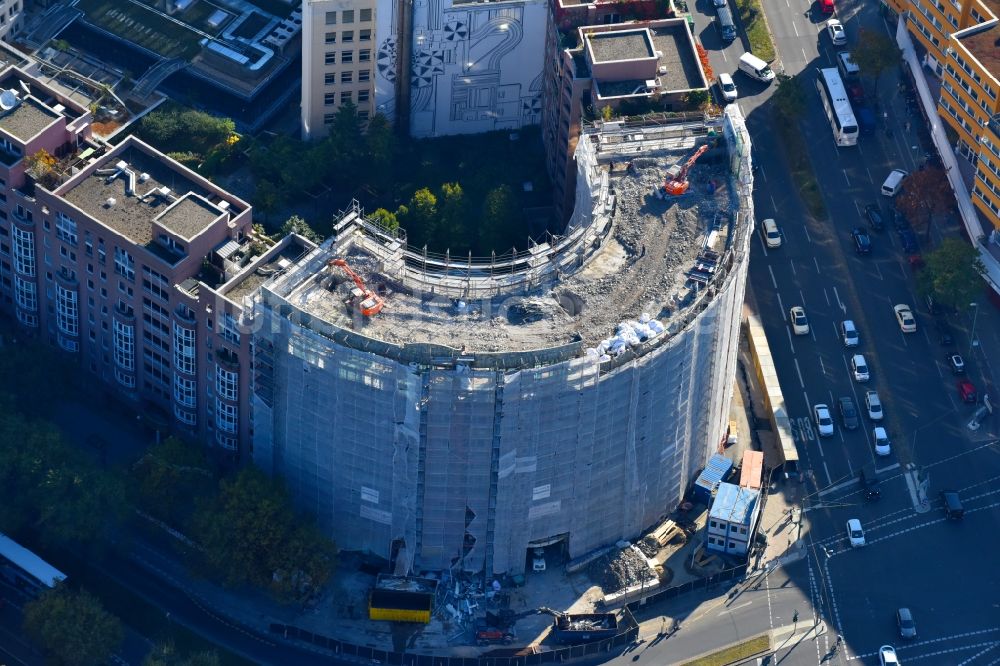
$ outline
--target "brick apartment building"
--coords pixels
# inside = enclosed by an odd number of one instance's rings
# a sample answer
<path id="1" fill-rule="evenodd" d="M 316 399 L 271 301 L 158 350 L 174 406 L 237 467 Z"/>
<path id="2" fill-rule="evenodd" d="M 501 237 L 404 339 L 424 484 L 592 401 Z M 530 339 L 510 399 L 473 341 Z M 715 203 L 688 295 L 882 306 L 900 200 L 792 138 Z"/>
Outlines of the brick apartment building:
<path id="1" fill-rule="evenodd" d="M 235 453 L 249 437 L 249 336 L 240 334 L 242 308 L 219 292 L 243 267 L 251 226 L 251 206 L 132 136 L 110 149 L 90 143 L 90 112 L 14 67 L 0 74 L 0 172 L 0 307 L 14 317 L 25 333 L 46 341 L 78 361 L 80 366 L 146 414 L 155 414 L 172 429 Z M 52 174 L 26 174 L 26 162 L 42 148 L 60 160 Z"/>

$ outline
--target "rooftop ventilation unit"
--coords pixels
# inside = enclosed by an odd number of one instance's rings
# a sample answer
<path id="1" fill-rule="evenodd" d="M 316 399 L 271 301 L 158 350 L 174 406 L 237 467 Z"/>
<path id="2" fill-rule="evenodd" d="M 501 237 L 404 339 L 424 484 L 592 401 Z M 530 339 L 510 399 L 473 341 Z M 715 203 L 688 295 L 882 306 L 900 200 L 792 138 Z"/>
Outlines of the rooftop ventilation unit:
<path id="1" fill-rule="evenodd" d="M 164 198 L 168 198 L 171 194 L 171 189 L 165 186 L 163 186 L 156 190 L 156 193 L 160 196 Z"/>
<path id="2" fill-rule="evenodd" d="M 150 179 L 150 175 L 145 172 L 141 172 L 138 178 L 138 179 L 140 183 L 144 183 Z"/>
<path id="3" fill-rule="evenodd" d="M 19 105 L 20 101 L 17 92 L 13 90 L 3 90 L 0 94 L 0 110 L 5 111 L 11 111 Z"/>
<path id="4" fill-rule="evenodd" d="M 118 170 L 123 171 L 127 169 L 128 167 L 128 163 L 124 160 L 119 160 L 115 165 L 115 166 Z"/>
<path id="5" fill-rule="evenodd" d="M 109 197 L 105 202 L 105 207 L 107 208 L 111 208 L 115 206 L 117 202 L 115 198 L 113 197 Z"/>
<path id="6" fill-rule="evenodd" d="M 227 211 L 230 207 L 230 202 L 224 200 L 222 201 L 221 201 L 217 204 L 218 208 L 224 211 Z"/>

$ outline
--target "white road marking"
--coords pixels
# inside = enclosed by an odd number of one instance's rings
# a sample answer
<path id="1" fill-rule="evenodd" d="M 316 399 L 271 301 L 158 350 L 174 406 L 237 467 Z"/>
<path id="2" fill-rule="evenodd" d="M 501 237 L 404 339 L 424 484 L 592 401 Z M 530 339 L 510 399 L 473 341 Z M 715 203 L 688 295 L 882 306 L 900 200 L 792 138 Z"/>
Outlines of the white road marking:
<path id="1" fill-rule="evenodd" d="M 782 313 L 783 318 L 787 321 L 787 317 L 789 316 L 788 312 L 784 306 L 780 293 L 781 292 L 775 292 L 779 303 L 779 307 Z"/>
<path id="2" fill-rule="evenodd" d="M 819 360 L 820 364 L 822 373 L 826 375 L 825 365 L 821 356 L 820 355 Z M 831 405 L 832 403 L 832 392 L 831 394 Z"/>
<path id="3" fill-rule="evenodd" d="M 865 169 L 868 176 L 870 182 L 874 185 L 876 184 L 874 179 L 870 171 L 866 165 Z"/>
<path id="4" fill-rule="evenodd" d="M 804 389 L 804 383 L 803 379 L 797 359 L 793 359 L 795 367 L 800 383 L 800 387 Z"/>
<path id="5" fill-rule="evenodd" d="M 878 263 L 875 263 L 874 266 L 878 275 L 879 279 L 883 280 L 885 279 L 880 270 Z"/>
<path id="6" fill-rule="evenodd" d="M 851 185 L 850 181 L 846 172 L 847 171 L 843 171 L 842 174 L 844 175 L 845 181 L 848 187 L 852 186 Z"/>
<path id="7" fill-rule="evenodd" d="M 841 300 L 838 292 L 836 287 L 834 285 L 833 291 L 837 301 L 838 306 L 846 316 L 846 307 Z"/>
<path id="8" fill-rule="evenodd" d="M 758 239 L 760 243 L 765 257 L 769 256 L 768 255 L 765 241 L 764 240 L 762 235 L 758 234 Z"/>
<path id="9" fill-rule="evenodd" d="M 729 607 L 728 609 L 723 611 L 718 614 L 720 617 L 726 614 L 741 608 L 744 608 L 751 605 L 754 602 L 751 600 L 740 604 Z"/>
<path id="10" fill-rule="evenodd" d="M 794 261 L 790 260 L 789 259 L 790 266 L 793 273 L 793 275 L 797 276 L 797 272 L 795 268 Z"/>
<path id="11" fill-rule="evenodd" d="M 813 242 L 809 233 L 808 228 L 807 226 L 803 226 L 803 229 L 807 238 L 807 240 L 811 243 Z"/>
<path id="12" fill-rule="evenodd" d="M 818 262 L 817 258 L 815 256 L 813 257 L 814 261 L 814 265 L 818 274 L 822 274 Z"/>
<path id="13" fill-rule="evenodd" d="M 824 287 L 823 292 L 828 306 L 832 305 L 831 304 L 831 303 L 828 292 L 827 291 Z"/>
<path id="14" fill-rule="evenodd" d="M 768 266 L 768 272 L 769 272 L 772 283 L 774 289 L 777 290 L 778 287 L 776 281 L 772 268 L 769 264 Z M 779 298 L 780 300 L 780 296 L 779 294 Z"/>
<path id="15" fill-rule="evenodd" d="M 793 356 L 795 353 L 795 349 L 790 328 L 786 327 L 786 334 L 788 335 L 789 343 Z"/>
<path id="16" fill-rule="evenodd" d="M 827 478 L 827 482 L 828 484 L 832 483 L 832 478 L 829 471 L 826 463 L 824 459 L 823 464 L 823 466 L 825 474 Z"/>
<path id="17" fill-rule="evenodd" d="M 794 21 L 792 21 L 793 31 L 796 37 L 800 36 L 796 25 Z M 805 53 L 803 48 L 803 54 L 804 58 L 808 63 L 808 59 L 805 58 Z"/>

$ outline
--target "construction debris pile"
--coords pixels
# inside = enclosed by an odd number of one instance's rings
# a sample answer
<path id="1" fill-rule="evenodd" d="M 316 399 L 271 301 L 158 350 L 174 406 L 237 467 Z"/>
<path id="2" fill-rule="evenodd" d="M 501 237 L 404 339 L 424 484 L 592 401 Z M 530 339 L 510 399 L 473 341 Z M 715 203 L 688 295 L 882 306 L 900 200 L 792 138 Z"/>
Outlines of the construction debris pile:
<path id="1" fill-rule="evenodd" d="M 628 547 L 598 558 L 588 568 L 588 574 L 593 581 L 600 585 L 605 594 L 621 591 L 628 587 L 640 584 L 644 581 L 649 582 L 657 579 L 656 572 L 650 567 L 641 554 L 631 547 Z"/>
<path id="2" fill-rule="evenodd" d="M 655 557 L 658 553 L 660 549 L 660 545 L 653 536 L 648 535 L 640 540 L 636 545 L 646 557 L 651 558 Z"/>
<path id="3" fill-rule="evenodd" d="M 590 615 L 568 615 L 558 618 L 557 626 L 562 630 L 586 632 L 601 629 L 613 629 L 618 625 L 614 620 L 614 616 L 610 614 L 592 614 Z"/>

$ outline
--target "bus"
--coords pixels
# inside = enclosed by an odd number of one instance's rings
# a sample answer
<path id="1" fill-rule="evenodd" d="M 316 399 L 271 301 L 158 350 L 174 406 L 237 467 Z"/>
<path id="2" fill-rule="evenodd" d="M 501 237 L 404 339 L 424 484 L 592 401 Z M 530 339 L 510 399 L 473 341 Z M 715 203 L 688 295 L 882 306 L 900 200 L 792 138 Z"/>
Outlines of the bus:
<path id="1" fill-rule="evenodd" d="M 832 128 L 835 140 L 838 146 L 851 146 L 856 145 L 859 131 L 857 122 L 848 98 L 845 87 L 838 72 L 835 68 L 825 68 L 819 70 L 816 85 L 825 111 Z"/>
<path id="2" fill-rule="evenodd" d="M 0 578 L 19 590 L 32 596 L 44 590 L 53 588 L 60 582 L 66 579 L 66 575 L 50 565 L 31 551 L 17 543 L 5 535 L 0 534 Z"/>

